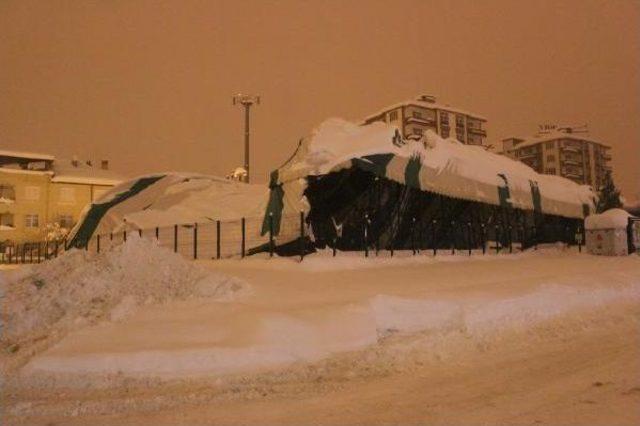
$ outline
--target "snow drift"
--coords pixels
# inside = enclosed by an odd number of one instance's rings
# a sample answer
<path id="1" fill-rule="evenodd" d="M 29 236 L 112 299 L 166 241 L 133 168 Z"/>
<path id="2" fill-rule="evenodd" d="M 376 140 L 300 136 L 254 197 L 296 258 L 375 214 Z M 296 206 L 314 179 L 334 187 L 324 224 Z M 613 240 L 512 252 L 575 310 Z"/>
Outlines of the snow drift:
<path id="1" fill-rule="evenodd" d="M 206 269 L 184 259 L 179 255 L 156 245 L 154 241 L 139 238 L 133 235 L 127 242 L 99 255 L 92 255 L 80 250 L 72 250 L 52 261 L 19 270 L 9 275 L 2 286 L 4 295 L 2 315 L 3 331 L 0 341 L 4 347 L 15 345 L 24 346 L 43 339 L 57 340 L 72 330 L 103 321 L 117 321 L 131 314 L 140 304 L 149 304 L 200 297 L 218 301 L 230 301 L 247 293 L 250 288 L 243 281 Z"/>

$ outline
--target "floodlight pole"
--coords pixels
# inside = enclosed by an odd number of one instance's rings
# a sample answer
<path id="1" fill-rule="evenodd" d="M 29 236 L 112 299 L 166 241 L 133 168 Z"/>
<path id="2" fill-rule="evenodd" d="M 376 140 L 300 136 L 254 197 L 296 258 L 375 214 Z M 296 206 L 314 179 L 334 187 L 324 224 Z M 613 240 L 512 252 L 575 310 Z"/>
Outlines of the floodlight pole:
<path id="1" fill-rule="evenodd" d="M 245 115 L 244 144 L 244 168 L 246 172 L 245 182 L 249 184 L 250 174 L 249 176 L 250 166 L 250 109 L 253 104 L 260 104 L 260 96 L 252 95 L 237 94 L 233 98 L 233 105 L 239 104 L 244 107 Z"/>

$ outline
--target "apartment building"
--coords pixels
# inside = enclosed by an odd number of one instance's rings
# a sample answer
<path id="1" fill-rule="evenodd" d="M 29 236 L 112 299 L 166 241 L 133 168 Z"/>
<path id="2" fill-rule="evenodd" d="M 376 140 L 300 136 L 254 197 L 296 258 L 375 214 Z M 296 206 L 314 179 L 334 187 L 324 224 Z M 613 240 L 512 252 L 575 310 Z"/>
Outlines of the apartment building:
<path id="1" fill-rule="evenodd" d="M 99 167 L 94 167 L 91 162 L 81 162 L 77 160 L 57 160 L 51 155 L 0 150 L 0 242 L 13 242 L 18 243 L 42 240 L 45 236 L 45 229 L 48 224 L 58 223 L 62 228 L 69 229 L 74 226 L 85 206 L 122 181 L 123 179 L 109 170 L 108 161 L 102 161 Z"/>
<path id="2" fill-rule="evenodd" d="M 437 103 L 435 97 L 431 95 L 422 95 L 415 99 L 389 106 L 380 111 L 365 118 L 363 124 L 369 124 L 373 122 L 380 121 L 395 125 L 399 128 L 405 138 L 419 139 L 427 130 L 432 130 L 444 138 L 454 138 L 464 144 L 479 145 L 484 145 L 487 135 L 485 128 L 487 120 L 480 115 L 449 106 Z"/>
<path id="3" fill-rule="evenodd" d="M 611 170 L 610 163 L 611 159 L 610 146 L 590 138 L 582 133 L 575 133 L 574 128 L 550 126 L 537 135 L 527 138 L 510 137 L 503 140 L 502 154 L 525 163 L 538 172 L 546 174 L 558 175 L 572 180 L 576 183 L 590 185 L 597 190 L 602 186 L 606 172 Z"/>

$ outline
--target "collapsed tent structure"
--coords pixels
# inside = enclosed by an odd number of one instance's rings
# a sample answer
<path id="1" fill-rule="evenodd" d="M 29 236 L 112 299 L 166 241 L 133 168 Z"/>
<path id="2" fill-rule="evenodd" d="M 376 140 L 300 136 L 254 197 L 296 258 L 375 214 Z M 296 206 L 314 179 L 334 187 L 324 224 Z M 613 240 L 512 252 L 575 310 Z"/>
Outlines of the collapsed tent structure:
<path id="1" fill-rule="evenodd" d="M 69 236 L 69 245 L 73 247 L 85 247 L 89 241 L 97 235 L 106 235 L 157 228 L 192 227 L 195 223 L 202 224 L 235 221 L 239 221 L 241 217 L 254 218 L 257 223 L 254 237 L 260 237 L 260 226 L 268 198 L 268 190 L 262 185 L 251 185 L 212 176 L 190 173 L 168 172 L 138 177 L 118 185 L 95 202 L 86 207 L 78 223 Z"/>
<path id="2" fill-rule="evenodd" d="M 126 240 L 126 231 L 155 228 L 156 238 L 180 251 L 179 242 L 185 246 L 198 238 L 217 243 L 216 258 L 276 248 L 281 254 L 298 253 L 305 247 L 333 247 L 343 250 L 429 248 L 479 248 L 492 240 L 498 247 L 518 242 L 525 247 L 539 242 L 572 241 L 577 231 L 582 230 L 584 217 L 594 211 L 595 195 L 591 189 L 558 176 L 540 175 L 524 164 L 487 151 L 483 147 L 466 145 L 452 139 L 444 139 L 429 131 L 419 140 L 405 140 L 395 126 L 377 122 L 363 126 L 338 119 L 330 119 L 321 124 L 308 138 L 302 139 L 291 158 L 271 174 L 269 188 L 207 176 L 172 172 L 145 176 L 123 183 L 89 206 L 70 236 L 70 246 L 86 247 L 96 235 L 121 232 Z M 220 248 L 221 234 L 226 238 L 228 249 Z M 199 237 L 190 231 L 201 224 Z"/>
<path id="3" fill-rule="evenodd" d="M 466 145 L 452 139 L 445 140 L 429 130 L 420 140 L 405 140 L 394 126 L 379 122 L 361 126 L 339 119 L 330 119 L 321 124 L 309 138 L 301 140 L 296 151 L 286 163 L 271 174 L 270 197 L 265 216 L 263 232 L 269 219 L 278 233 L 285 220 L 281 218 L 295 217 L 295 212 L 306 211 L 310 237 L 317 247 L 331 246 L 344 250 L 356 250 L 366 248 L 470 248 L 482 246 L 490 239 L 504 245 L 519 241 L 524 246 L 551 241 L 572 241 L 576 232 L 581 230 L 584 217 L 594 211 L 595 195 L 591 188 L 558 176 L 540 175 L 524 164 L 487 151 L 483 147 Z M 279 244 L 288 242 L 280 238 Z"/>

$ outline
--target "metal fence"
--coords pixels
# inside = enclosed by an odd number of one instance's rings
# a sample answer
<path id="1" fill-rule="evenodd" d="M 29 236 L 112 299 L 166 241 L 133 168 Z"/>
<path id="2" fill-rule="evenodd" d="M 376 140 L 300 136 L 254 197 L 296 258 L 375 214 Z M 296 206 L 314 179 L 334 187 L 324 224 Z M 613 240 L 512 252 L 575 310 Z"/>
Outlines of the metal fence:
<path id="1" fill-rule="evenodd" d="M 212 259 L 241 258 L 259 252 L 293 255 L 303 258 L 312 248 L 310 238 L 311 230 L 306 216 L 302 212 L 297 216 L 283 216 L 279 223 L 259 217 L 242 218 L 235 220 L 187 224 L 139 229 L 124 229 L 120 231 L 93 235 L 83 249 L 92 253 L 101 253 L 125 242 L 133 235 L 156 240 L 159 245 L 190 259 Z M 367 257 L 385 251 L 392 257 L 397 250 L 407 250 L 414 255 L 427 252 L 436 257 L 439 253 L 470 255 L 474 252 L 485 254 L 514 253 L 528 247 L 537 248 L 539 229 L 467 222 L 429 223 L 412 222 L 410 239 L 401 246 L 392 242 L 383 247 L 378 239 L 372 238 L 366 216 L 355 237 L 359 242 L 356 249 Z M 18 244 L 5 244 L 0 247 L 0 262 L 5 264 L 26 263 L 38 263 L 58 256 L 69 249 L 66 241 L 43 241 Z M 578 245 L 578 250 L 582 250 L 582 235 L 574 235 L 569 228 L 553 230 L 557 241 Z M 355 238 L 352 231 L 349 236 L 337 233 L 335 239 L 317 248 L 331 248 L 334 257 L 347 238 Z"/>

